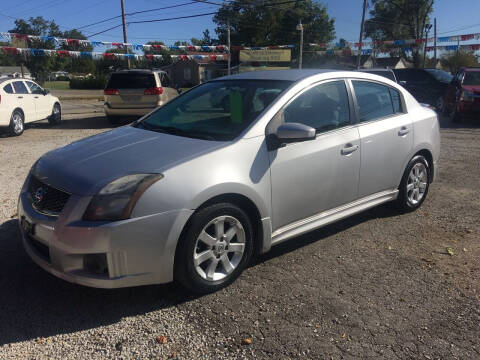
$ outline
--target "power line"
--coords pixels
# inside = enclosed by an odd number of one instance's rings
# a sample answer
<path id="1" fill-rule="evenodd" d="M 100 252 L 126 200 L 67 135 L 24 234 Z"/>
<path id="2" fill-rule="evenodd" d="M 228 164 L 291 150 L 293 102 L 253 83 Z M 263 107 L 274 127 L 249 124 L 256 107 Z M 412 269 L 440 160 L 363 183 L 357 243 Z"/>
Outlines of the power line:
<path id="1" fill-rule="evenodd" d="M 131 21 L 127 23 L 129 24 L 150 23 L 155 22 L 160 22 L 173 20 L 182 19 L 199 17 L 213 15 L 217 13 L 215 12 L 211 12 L 209 13 L 197 14 L 193 15 L 178 17 L 169 18 L 157 19 L 147 20 L 135 21 Z"/>
<path id="2" fill-rule="evenodd" d="M 96 33 L 92 34 L 86 36 L 87 38 L 95 36 L 106 32 L 117 28 L 123 26 L 123 24 L 119 24 L 119 25 L 114 26 L 110 28 L 100 31 Z"/>

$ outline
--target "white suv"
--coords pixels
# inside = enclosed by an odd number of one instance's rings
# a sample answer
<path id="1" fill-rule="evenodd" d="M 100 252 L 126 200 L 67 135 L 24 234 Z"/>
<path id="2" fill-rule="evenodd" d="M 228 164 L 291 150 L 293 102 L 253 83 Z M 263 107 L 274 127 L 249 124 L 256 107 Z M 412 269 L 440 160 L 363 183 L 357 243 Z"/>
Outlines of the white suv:
<path id="1" fill-rule="evenodd" d="M 7 127 L 10 134 L 14 136 L 18 136 L 22 134 L 26 123 L 47 119 L 52 124 L 59 124 L 61 121 L 61 106 L 58 98 L 50 94 L 48 90 L 42 88 L 36 83 L 30 80 L 19 78 L 0 78 L 0 127 Z"/>
<path id="2" fill-rule="evenodd" d="M 112 73 L 104 90 L 104 98 L 105 102 L 104 107 L 105 113 L 110 122 L 114 124 L 118 122 L 119 117 L 128 116 L 142 116 L 152 111 L 157 107 L 162 105 L 178 95 L 178 91 L 173 87 L 171 87 L 171 81 L 166 72 L 162 71 L 142 70 L 124 70 Z"/>

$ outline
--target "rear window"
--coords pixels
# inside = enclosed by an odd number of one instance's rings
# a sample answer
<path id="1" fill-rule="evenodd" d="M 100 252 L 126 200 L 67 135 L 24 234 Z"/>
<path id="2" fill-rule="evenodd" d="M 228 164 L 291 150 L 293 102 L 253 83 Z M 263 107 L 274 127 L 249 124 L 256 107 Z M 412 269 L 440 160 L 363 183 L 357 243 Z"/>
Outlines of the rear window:
<path id="1" fill-rule="evenodd" d="M 370 71 L 365 71 L 365 72 L 380 76 L 384 77 L 392 81 L 396 82 L 396 79 L 393 73 L 394 72 L 388 71 L 377 71 L 374 70 Z"/>
<path id="2" fill-rule="evenodd" d="M 143 73 L 113 73 L 110 78 L 107 85 L 107 88 L 112 89 L 143 89 L 152 88 L 156 87 L 155 79 L 153 74 Z"/>
<path id="3" fill-rule="evenodd" d="M 463 81 L 463 85 L 480 85 L 480 72 L 466 71 L 465 74 Z"/>

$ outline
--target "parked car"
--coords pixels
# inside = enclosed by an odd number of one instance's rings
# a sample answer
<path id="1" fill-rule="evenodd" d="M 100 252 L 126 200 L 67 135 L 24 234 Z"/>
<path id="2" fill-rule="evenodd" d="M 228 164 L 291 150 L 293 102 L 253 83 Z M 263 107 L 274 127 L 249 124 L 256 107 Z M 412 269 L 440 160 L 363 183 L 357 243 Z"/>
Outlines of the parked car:
<path id="1" fill-rule="evenodd" d="M 412 211 L 421 206 L 435 177 L 440 147 L 438 118 L 435 112 L 421 105 L 402 87 L 386 79 L 368 73 L 319 70 L 287 70 L 243 73 L 217 79 L 197 86 L 132 124 L 79 141 L 43 155 L 33 166 L 20 193 L 18 212 L 25 249 L 32 259 L 44 269 L 65 280 L 89 286 L 111 288 L 176 281 L 192 291 L 203 293 L 217 290 L 234 281 L 248 264 L 254 254 L 267 252 L 274 246 L 309 231 L 383 203 L 394 201 L 402 211 Z M 210 97 L 222 88 L 230 94 L 230 107 L 228 111 L 211 105 Z"/>
<path id="2" fill-rule="evenodd" d="M 112 123 L 116 124 L 121 117 L 130 116 L 142 116 L 152 111 L 157 107 L 169 101 L 178 95 L 177 89 L 171 87 L 171 82 L 167 74 L 162 71 L 140 70 L 124 70 L 112 73 L 104 90 L 104 98 L 105 102 L 104 106 L 105 114 Z"/>
<path id="3" fill-rule="evenodd" d="M 371 68 L 367 69 L 360 69 L 356 71 L 365 72 L 377 75 L 382 76 L 396 83 L 397 83 L 397 79 L 392 69 L 386 68 Z"/>
<path id="4" fill-rule="evenodd" d="M 403 86 L 415 97 L 418 102 L 428 104 L 435 107 L 440 112 L 443 107 L 443 103 L 446 90 L 452 78 L 451 74 L 442 70 L 434 69 L 412 69 L 393 69 L 394 72 L 399 83 Z"/>
<path id="5" fill-rule="evenodd" d="M 466 115 L 476 114 L 480 113 L 480 68 L 462 68 L 452 80 L 445 96 L 444 114 L 449 115 L 454 122 L 460 122 L 462 118 Z"/>
<path id="6" fill-rule="evenodd" d="M 11 135 L 16 136 L 20 136 L 24 131 L 26 123 L 34 122 L 39 120 L 48 119 L 49 123 L 53 125 L 61 123 L 61 105 L 59 99 L 49 93 L 49 90 L 44 89 L 32 80 L 19 78 L 0 78 L 0 127 L 6 127 Z"/>

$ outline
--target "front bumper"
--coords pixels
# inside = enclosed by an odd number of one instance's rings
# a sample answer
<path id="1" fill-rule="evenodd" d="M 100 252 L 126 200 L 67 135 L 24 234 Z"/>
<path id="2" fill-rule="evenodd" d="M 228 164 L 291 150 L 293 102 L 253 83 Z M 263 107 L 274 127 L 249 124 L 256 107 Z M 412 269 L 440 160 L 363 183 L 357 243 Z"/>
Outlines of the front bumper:
<path id="1" fill-rule="evenodd" d="M 52 274 L 70 282 L 93 287 L 106 288 L 113 288 L 165 283 L 173 281 L 173 265 L 177 241 L 186 222 L 193 210 L 177 210 L 115 222 L 86 222 L 81 220 L 82 215 L 91 198 L 71 196 L 59 217 L 53 217 L 41 214 L 32 207 L 27 193 L 22 189 L 18 205 L 18 213 L 21 225 L 22 240 L 26 251 L 33 261 Z M 91 272 L 85 266 L 86 255 L 99 254 L 106 259 L 107 271 L 101 274 Z M 33 229 L 21 224 L 31 224 Z"/>

